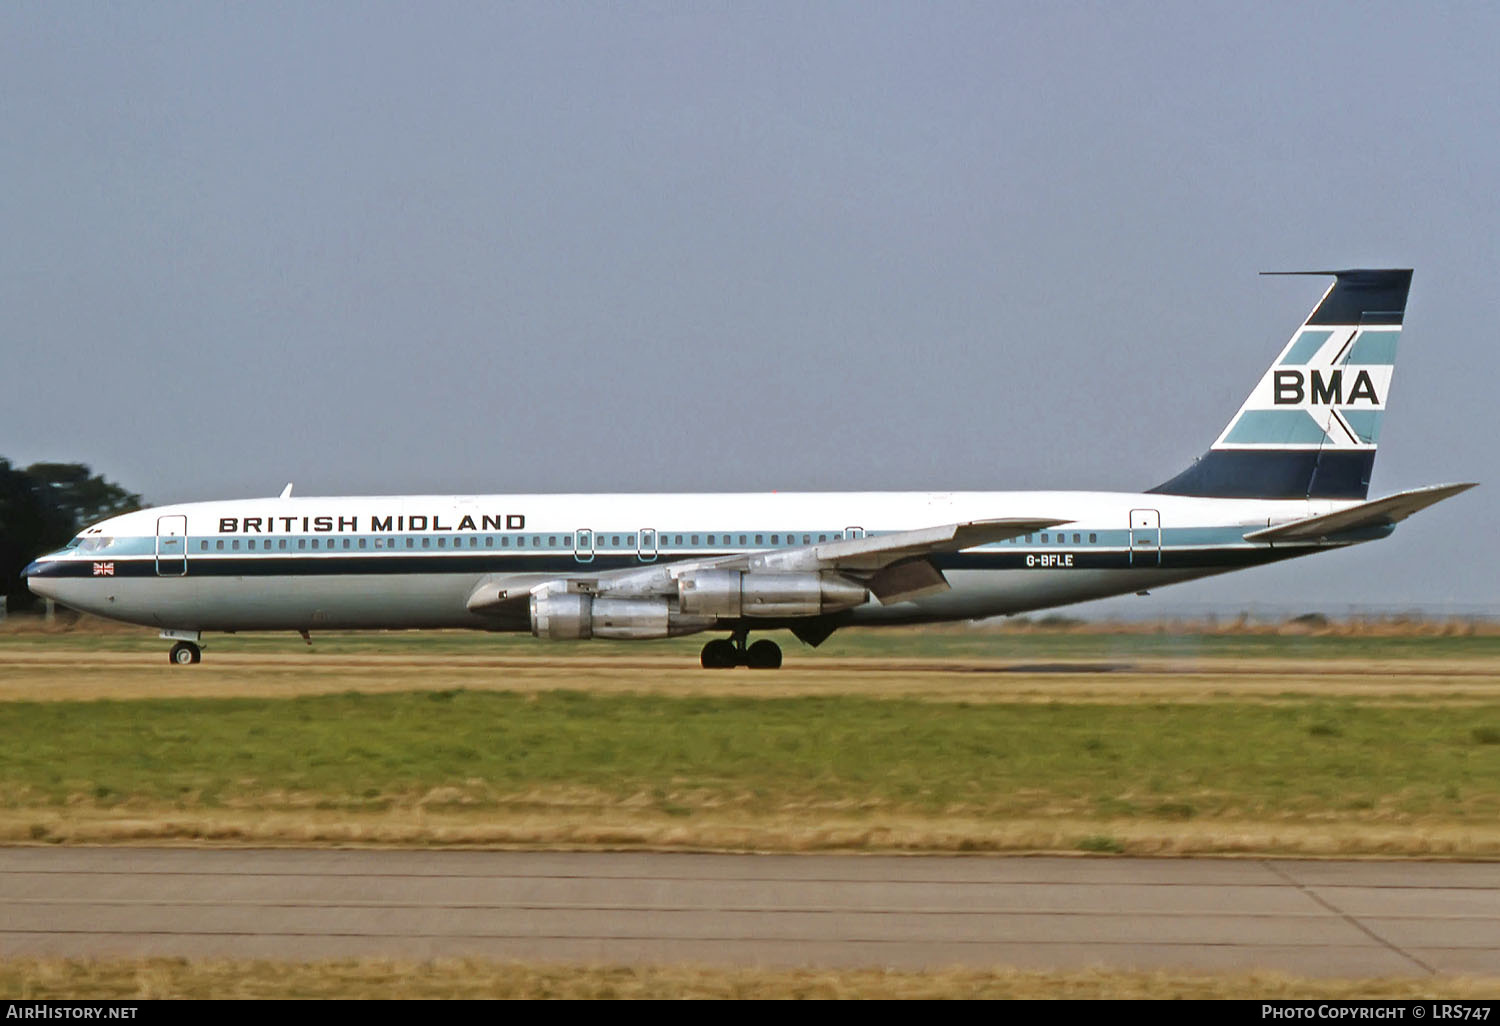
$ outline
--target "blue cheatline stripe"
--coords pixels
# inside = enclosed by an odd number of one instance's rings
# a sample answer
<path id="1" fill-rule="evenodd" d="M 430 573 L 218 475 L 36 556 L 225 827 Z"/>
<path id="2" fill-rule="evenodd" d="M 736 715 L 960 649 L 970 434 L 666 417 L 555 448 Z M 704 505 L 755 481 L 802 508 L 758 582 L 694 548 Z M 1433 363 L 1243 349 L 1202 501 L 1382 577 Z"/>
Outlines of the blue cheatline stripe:
<path id="1" fill-rule="evenodd" d="M 322 557 L 193 558 L 189 561 L 187 576 L 161 576 L 162 581 L 199 581 L 216 578 L 447 574 L 470 575 L 517 573 L 565 575 L 580 573 L 580 567 L 569 557 L 477 553 L 446 557 L 378 555 Z M 1161 548 L 1159 565 L 1157 546 L 1136 547 L 1134 562 L 1128 549 L 1060 546 L 1032 549 L 988 549 L 931 555 L 932 564 L 943 570 L 1139 569 L 1143 554 L 1161 568 L 1243 567 L 1277 560 L 1308 551 L 1311 546 L 1269 546 L 1243 543 L 1236 546 Z M 44 564 L 38 577 L 87 578 L 95 576 L 88 561 L 60 561 Z M 157 578 L 154 559 L 116 560 L 111 578 Z M 640 566 L 632 557 L 605 557 L 588 566 L 589 572 Z"/>
<path id="2" fill-rule="evenodd" d="M 188 538 L 187 556 L 191 562 L 213 559 L 237 561 L 279 559 L 331 560 L 344 558 L 437 559 L 445 566 L 455 558 L 470 557 L 524 559 L 531 566 L 544 559 L 549 566 L 576 567 L 573 550 L 567 546 L 511 547 L 484 544 L 485 535 L 442 536 L 447 546 L 422 546 L 420 537 L 410 549 L 404 543 L 406 537 L 362 536 L 403 543 L 359 548 L 359 536 L 348 536 L 351 545 L 343 547 L 344 536 L 318 536 L 320 545 L 338 542 L 325 548 L 297 548 L 297 542 L 308 536 L 276 537 L 217 536 Z M 1048 550 L 1069 544 L 1093 548 L 1130 547 L 1133 531 L 1124 528 L 1107 530 L 1081 525 L 1041 531 L 981 546 L 988 551 L 998 548 Z M 1234 526 L 1165 528 L 1161 535 L 1165 545 L 1215 545 L 1239 543 L 1242 530 Z M 106 562 L 132 557 L 154 557 L 154 537 L 119 539 L 107 549 L 80 556 L 76 551 L 65 550 L 61 555 L 81 563 Z M 762 552 L 773 548 L 769 545 L 740 547 L 736 544 L 722 547 L 690 546 L 662 550 L 658 558 L 717 558 L 743 552 Z M 623 546 L 594 549 L 596 562 L 588 568 L 596 571 L 599 559 L 613 560 L 615 565 L 640 565 L 636 548 Z M 250 539 L 256 541 L 256 549 L 247 548 Z M 723 531 L 711 533 L 712 537 L 725 537 Z M 884 532 L 871 532 L 868 537 L 880 537 Z M 698 532 L 700 538 L 710 537 L 710 532 Z M 241 541 L 241 549 L 233 549 L 234 541 Z M 774 536 L 769 532 L 760 532 L 766 539 Z M 751 539 L 757 532 L 746 532 Z M 177 554 L 165 558 L 181 559 Z"/>
<path id="3" fill-rule="evenodd" d="M 1322 444 L 1328 440 L 1325 432 L 1306 410 L 1247 410 L 1242 413 L 1224 441 L 1230 444 Z"/>
<path id="4" fill-rule="evenodd" d="M 1281 360 L 1279 365 L 1305 365 L 1334 332 L 1327 330 L 1308 330 L 1302 332 L 1295 343 Z"/>
<path id="5" fill-rule="evenodd" d="M 1399 331 L 1388 330 L 1364 331 L 1358 337 L 1343 362 L 1349 365 L 1394 365 L 1399 337 Z"/>

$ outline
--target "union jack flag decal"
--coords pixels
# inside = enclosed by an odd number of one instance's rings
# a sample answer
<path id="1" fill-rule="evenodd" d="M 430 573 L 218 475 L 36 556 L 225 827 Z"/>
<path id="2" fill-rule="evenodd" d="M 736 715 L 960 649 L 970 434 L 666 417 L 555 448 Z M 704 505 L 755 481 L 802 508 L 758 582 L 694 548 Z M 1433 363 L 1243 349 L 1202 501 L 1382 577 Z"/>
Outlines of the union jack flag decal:
<path id="1" fill-rule="evenodd" d="M 94 562 L 92 566 L 94 576 L 113 576 L 115 571 L 115 564 L 112 562 Z"/>

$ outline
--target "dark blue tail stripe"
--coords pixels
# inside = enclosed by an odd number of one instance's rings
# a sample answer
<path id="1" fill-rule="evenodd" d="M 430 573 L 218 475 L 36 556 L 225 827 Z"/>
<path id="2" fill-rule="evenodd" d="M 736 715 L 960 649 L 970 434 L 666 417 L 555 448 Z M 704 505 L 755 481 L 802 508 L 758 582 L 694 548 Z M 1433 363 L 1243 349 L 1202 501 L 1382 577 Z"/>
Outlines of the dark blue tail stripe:
<path id="1" fill-rule="evenodd" d="M 1224 450 L 1211 450 L 1186 470 L 1166 482 L 1151 489 L 1149 493 L 1203 497 L 1286 499 L 1362 499 L 1367 498 L 1375 454 L 1374 450 Z"/>

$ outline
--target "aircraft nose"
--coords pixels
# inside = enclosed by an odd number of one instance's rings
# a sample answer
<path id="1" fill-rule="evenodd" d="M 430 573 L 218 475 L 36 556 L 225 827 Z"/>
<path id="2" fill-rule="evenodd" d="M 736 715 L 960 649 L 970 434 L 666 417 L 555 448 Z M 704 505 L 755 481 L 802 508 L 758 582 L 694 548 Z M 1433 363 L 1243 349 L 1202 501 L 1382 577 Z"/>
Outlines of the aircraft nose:
<path id="1" fill-rule="evenodd" d="M 56 563 L 48 563 L 38 560 L 30 563 L 22 570 L 22 576 L 29 590 L 41 597 L 54 599 L 58 597 L 56 593 L 57 585 L 62 583 L 54 579 Z"/>

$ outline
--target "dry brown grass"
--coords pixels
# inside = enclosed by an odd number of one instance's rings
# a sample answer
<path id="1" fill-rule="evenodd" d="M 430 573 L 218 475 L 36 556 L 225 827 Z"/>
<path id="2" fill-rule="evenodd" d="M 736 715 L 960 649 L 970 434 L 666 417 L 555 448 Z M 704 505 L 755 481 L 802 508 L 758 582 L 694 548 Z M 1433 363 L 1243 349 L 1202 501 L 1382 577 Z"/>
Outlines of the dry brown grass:
<path id="1" fill-rule="evenodd" d="M 457 655 L 421 657 L 409 655 L 215 652 L 201 665 L 183 669 L 147 653 L 58 650 L 39 644 L 11 644 L 0 650 L 0 701 L 250 696 L 279 697 L 359 691 L 374 693 L 459 689 L 535 692 L 563 689 L 607 693 L 768 697 L 851 695 L 973 702 L 1100 701 L 1206 702 L 1328 697 L 1452 704 L 1500 700 L 1500 663 L 1486 659 L 1391 660 L 1355 659 L 1310 662 L 1275 658 L 1242 659 L 1189 656 L 1134 661 L 1127 666 L 1101 661 L 1069 661 L 1066 672 L 1036 671 L 1006 660 L 823 658 L 814 663 L 793 661 L 775 674 L 747 672 L 706 673 L 677 656 L 537 657 Z"/>
<path id="2" fill-rule="evenodd" d="M 1174 972 L 967 970 L 948 969 L 925 972 L 815 969 L 786 970 L 651 966 L 547 966 L 463 960 L 418 963 L 366 960 L 297 964 L 259 961 L 195 961 L 159 958 L 100 961 L 14 960 L 0 963 L 0 997 L 13 1000 L 71 999 L 102 1000 L 326 998 L 331 999 L 1108 999 L 1493 999 L 1500 995 L 1500 979 L 1467 977 L 1363 979 L 1313 979 L 1273 973 L 1221 974 Z"/>
<path id="3" fill-rule="evenodd" d="M 227 846 L 278 846 L 465 847 L 506 849 L 841 853 L 862 852 L 1079 854 L 1086 838 L 1109 838 L 1112 851 L 1137 856 L 1264 856 L 1500 859 L 1500 824 L 1245 821 L 1219 819 L 1183 822 L 1077 816 L 994 819 L 961 815 L 872 814 L 820 807 L 762 813 L 697 808 L 691 817 L 673 816 L 644 805 L 573 793 L 536 793 L 527 807 L 467 811 L 420 806 L 370 813 L 310 808 L 296 811 L 66 808 L 0 810 L 0 844 L 151 844 Z"/>

